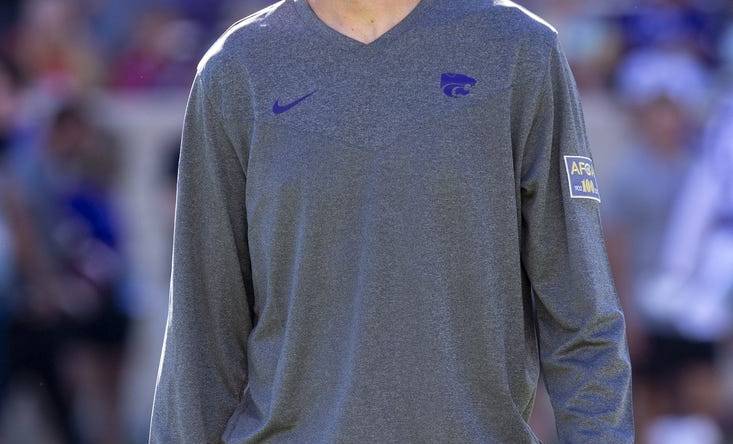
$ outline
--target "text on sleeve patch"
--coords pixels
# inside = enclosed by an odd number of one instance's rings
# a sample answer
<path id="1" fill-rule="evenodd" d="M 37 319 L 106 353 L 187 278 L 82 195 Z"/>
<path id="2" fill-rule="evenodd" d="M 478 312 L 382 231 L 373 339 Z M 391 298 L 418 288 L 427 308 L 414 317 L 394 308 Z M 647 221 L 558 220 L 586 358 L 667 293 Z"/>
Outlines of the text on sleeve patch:
<path id="1" fill-rule="evenodd" d="M 571 198 L 587 198 L 601 201 L 592 159 L 584 156 L 565 155 L 564 158 Z"/>

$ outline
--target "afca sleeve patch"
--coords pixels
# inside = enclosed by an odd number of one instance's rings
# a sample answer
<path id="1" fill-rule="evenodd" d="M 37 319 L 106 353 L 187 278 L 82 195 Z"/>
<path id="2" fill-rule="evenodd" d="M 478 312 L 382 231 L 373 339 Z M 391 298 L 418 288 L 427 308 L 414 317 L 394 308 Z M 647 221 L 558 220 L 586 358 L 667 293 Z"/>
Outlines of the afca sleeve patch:
<path id="1" fill-rule="evenodd" d="M 593 199 L 599 202 L 601 201 L 592 159 L 588 157 L 583 156 L 565 155 L 564 158 L 571 198 L 584 198 Z"/>

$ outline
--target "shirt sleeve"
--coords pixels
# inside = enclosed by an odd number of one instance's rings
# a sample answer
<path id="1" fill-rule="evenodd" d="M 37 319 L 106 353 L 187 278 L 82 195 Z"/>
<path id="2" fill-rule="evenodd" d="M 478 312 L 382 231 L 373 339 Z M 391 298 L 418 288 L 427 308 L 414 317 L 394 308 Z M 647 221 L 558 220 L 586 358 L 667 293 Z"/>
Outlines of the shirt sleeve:
<path id="1" fill-rule="evenodd" d="M 245 201 L 245 171 L 239 138 L 227 133 L 217 89 L 208 86 L 203 73 L 199 70 L 192 86 L 185 112 L 178 169 L 168 313 L 155 390 L 149 435 L 149 444 L 219 444 L 229 421 L 240 402 L 247 379 L 246 341 L 252 326 L 250 301 L 252 296 L 250 264 L 248 252 Z M 238 121 L 247 121 L 247 116 L 237 115 Z"/>
<path id="2" fill-rule="evenodd" d="M 593 157 L 588 144 L 583 114 L 575 80 L 558 39 L 554 36 L 544 73 L 533 105 L 529 110 L 531 121 L 523 150 L 521 184 L 522 242 L 522 263 L 532 287 L 542 373 L 555 414 L 559 438 L 561 443 L 634 443 L 631 383 L 631 369 L 623 314 L 610 269 L 601 224 L 600 206 L 602 198 L 596 184 Z"/>

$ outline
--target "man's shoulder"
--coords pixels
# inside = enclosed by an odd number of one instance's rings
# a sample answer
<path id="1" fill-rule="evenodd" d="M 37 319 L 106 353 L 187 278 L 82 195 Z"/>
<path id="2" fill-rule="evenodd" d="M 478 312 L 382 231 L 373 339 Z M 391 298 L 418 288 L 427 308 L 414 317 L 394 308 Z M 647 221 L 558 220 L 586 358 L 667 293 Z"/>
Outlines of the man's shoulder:
<path id="1" fill-rule="evenodd" d="M 222 33 L 208 49 L 199 62 L 197 69 L 198 73 L 208 73 L 228 69 L 232 64 L 239 65 L 254 55 L 260 50 L 265 48 L 272 39 L 276 39 L 278 34 L 282 34 L 279 29 L 284 21 L 281 16 L 286 13 L 287 4 L 288 0 L 281 0 L 248 15 L 234 22 L 226 31 Z"/>
<path id="2" fill-rule="evenodd" d="M 481 37 L 491 40 L 503 40 L 543 47 L 554 43 L 557 36 L 557 29 L 542 17 L 526 8 L 510 0 L 481 0 L 477 1 L 455 0 L 449 0 L 450 6 L 462 10 L 473 26 L 481 33 Z"/>
<path id="3" fill-rule="evenodd" d="M 480 0 L 473 2 L 469 0 L 446 0 L 458 5 L 466 5 L 470 10 L 470 14 L 465 21 L 465 26 L 471 28 L 470 39 L 475 42 L 492 57 L 504 57 L 507 63 L 511 64 L 514 77 L 513 84 L 518 88 L 525 85 L 536 85 L 545 74 L 550 63 L 559 56 L 561 51 L 560 39 L 556 28 L 541 16 L 510 0 Z"/>

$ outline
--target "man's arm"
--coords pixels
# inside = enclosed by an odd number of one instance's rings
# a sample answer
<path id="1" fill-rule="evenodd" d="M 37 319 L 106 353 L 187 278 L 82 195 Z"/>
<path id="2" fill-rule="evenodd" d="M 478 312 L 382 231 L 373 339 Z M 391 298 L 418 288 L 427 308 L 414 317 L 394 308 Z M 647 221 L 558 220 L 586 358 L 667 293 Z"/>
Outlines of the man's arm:
<path id="1" fill-rule="evenodd" d="M 558 40 L 554 34 L 532 109 L 526 110 L 532 117 L 523 151 L 521 186 L 522 210 L 522 262 L 531 283 L 534 296 L 542 373 L 555 413 L 559 437 L 562 443 L 633 443 L 634 437 L 631 391 L 631 370 L 623 315 L 614 284 L 605 248 L 600 215 L 600 197 L 576 84 Z"/>
<path id="2" fill-rule="evenodd" d="M 173 250 L 168 314 L 151 419 L 149 444 L 218 444 L 228 422 L 240 402 L 247 376 L 246 341 L 252 326 L 250 302 L 252 296 L 245 207 L 245 175 L 239 146 L 225 130 L 225 121 L 220 109 L 219 88 L 210 86 L 203 71 L 199 70 L 194 81 L 186 108 L 178 168 Z M 248 115 L 237 115 L 244 122 Z"/>

